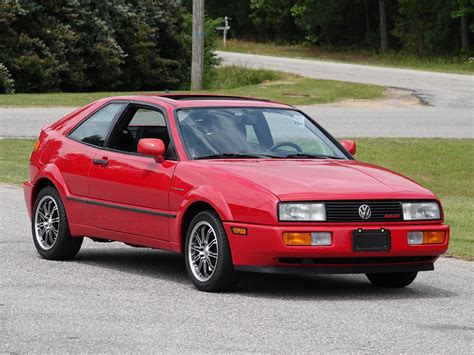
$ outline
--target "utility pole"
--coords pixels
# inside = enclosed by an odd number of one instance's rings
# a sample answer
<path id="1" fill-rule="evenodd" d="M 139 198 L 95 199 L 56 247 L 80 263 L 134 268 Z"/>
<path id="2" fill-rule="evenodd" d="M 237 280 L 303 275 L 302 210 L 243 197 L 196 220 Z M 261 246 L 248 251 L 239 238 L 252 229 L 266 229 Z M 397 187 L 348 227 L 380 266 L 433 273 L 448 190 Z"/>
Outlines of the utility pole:
<path id="1" fill-rule="evenodd" d="M 193 0 L 192 40 L 192 55 L 191 78 L 191 90 L 202 90 L 203 86 L 204 43 L 204 0 Z"/>

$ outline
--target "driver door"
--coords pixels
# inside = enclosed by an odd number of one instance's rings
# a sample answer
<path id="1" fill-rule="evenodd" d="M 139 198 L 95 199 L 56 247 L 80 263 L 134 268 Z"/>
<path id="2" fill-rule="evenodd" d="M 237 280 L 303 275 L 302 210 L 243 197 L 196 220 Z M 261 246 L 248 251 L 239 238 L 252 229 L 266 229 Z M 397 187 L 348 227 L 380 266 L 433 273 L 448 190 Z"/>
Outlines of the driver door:
<path id="1" fill-rule="evenodd" d="M 107 144 L 107 149 L 99 151 L 94 158 L 89 177 L 89 185 L 92 214 L 96 228 L 99 228 L 144 237 L 169 241 L 168 220 L 176 215 L 169 210 L 169 187 L 174 170 L 178 162 L 171 156 L 165 156 L 165 160 L 160 163 L 156 162 L 153 157 L 139 155 L 136 150 L 139 138 L 145 135 L 149 138 L 160 138 L 169 146 L 170 142 L 163 112 L 157 108 L 139 104 L 130 104 L 116 123 Z"/>

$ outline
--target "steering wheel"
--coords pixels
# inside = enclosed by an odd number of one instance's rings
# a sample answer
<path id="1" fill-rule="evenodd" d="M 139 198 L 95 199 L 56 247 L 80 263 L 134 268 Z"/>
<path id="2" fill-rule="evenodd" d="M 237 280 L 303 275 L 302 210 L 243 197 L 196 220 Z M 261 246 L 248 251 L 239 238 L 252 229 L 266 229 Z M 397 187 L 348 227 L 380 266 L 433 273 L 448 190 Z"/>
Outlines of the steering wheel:
<path id="1" fill-rule="evenodd" d="M 292 142 L 284 141 L 286 142 L 281 142 L 273 145 L 273 146 L 268 149 L 273 152 L 274 151 L 279 148 L 285 146 L 294 148 L 298 153 L 302 153 L 303 151 L 303 149 L 297 144 Z"/>

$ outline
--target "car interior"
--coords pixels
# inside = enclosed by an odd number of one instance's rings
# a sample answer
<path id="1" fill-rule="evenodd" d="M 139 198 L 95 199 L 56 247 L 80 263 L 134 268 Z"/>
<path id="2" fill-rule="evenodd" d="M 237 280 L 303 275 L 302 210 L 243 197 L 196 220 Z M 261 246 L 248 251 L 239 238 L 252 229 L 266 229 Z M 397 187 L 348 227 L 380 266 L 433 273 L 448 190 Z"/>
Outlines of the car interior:
<path id="1" fill-rule="evenodd" d="M 145 108 L 138 106 L 130 106 L 124 114 L 122 120 L 118 123 L 111 139 L 110 147 L 113 149 L 133 153 L 137 153 L 138 143 L 140 139 L 147 138 L 161 139 L 164 143 L 166 148 L 165 158 L 172 159 L 176 157 L 174 149 L 170 143 L 170 139 L 163 114 L 159 111 Z"/>
<path id="2" fill-rule="evenodd" d="M 212 112 L 196 110 L 180 121 L 180 127 L 184 142 L 186 143 L 190 152 L 193 157 L 217 154 L 220 152 L 254 152 L 257 150 L 265 151 L 274 144 L 267 124 L 265 120 L 251 115 L 244 115 L 239 118 L 233 112 L 223 109 Z"/>

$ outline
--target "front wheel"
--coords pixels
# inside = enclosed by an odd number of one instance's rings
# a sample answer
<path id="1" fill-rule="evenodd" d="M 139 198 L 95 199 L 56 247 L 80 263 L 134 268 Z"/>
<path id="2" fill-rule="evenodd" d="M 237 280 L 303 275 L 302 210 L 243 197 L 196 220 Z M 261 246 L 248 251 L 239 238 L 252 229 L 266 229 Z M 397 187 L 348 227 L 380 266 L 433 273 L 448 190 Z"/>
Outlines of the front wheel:
<path id="1" fill-rule="evenodd" d="M 47 186 L 40 191 L 36 199 L 33 210 L 32 223 L 32 233 L 35 246 L 38 252 L 43 258 L 53 260 L 64 260 L 71 259 L 79 252 L 83 239 L 82 237 L 73 238 L 70 234 L 66 212 L 60 196 L 57 190 L 50 186 Z"/>
<path id="2" fill-rule="evenodd" d="M 400 273 L 378 273 L 366 274 L 367 277 L 374 286 L 383 287 L 401 288 L 410 285 L 415 279 L 417 275 L 417 272 L 402 272 Z"/>
<path id="3" fill-rule="evenodd" d="M 218 216 L 211 210 L 199 212 L 191 222 L 187 232 L 185 246 L 185 259 L 188 275 L 197 289 L 208 292 L 214 292 L 227 291 L 233 289 L 238 282 L 236 273 L 233 268 L 231 253 L 230 248 L 224 228 Z"/>

